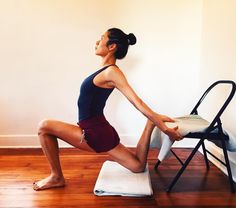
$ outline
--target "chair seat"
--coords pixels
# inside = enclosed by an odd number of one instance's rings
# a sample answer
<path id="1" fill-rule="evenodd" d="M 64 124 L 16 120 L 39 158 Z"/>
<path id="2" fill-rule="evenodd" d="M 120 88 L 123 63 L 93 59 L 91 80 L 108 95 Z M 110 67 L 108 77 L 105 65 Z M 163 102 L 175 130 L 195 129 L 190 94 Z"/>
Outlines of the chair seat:
<path id="1" fill-rule="evenodd" d="M 192 133 L 192 132 L 188 134 L 184 137 L 189 138 L 198 139 L 203 137 L 205 136 L 205 132 L 196 132 Z M 207 138 L 205 139 L 210 140 L 220 140 L 219 137 L 219 133 L 217 132 L 213 132 L 208 134 L 207 133 Z M 229 140 L 229 136 L 224 133 L 221 136 L 221 138 L 225 140 Z"/>
<path id="2" fill-rule="evenodd" d="M 165 123 L 169 128 L 173 128 L 177 126 L 178 126 L 178 132 L 183 136 L 185 136 L 191 132 L 203 132 L 209 127 L 210 123 L 205 119 L 200 116 L 201 115 L 189 114 L 191 115 L 187 115 L 179 117 L 174 118 L 174 122 L 165 122 Z"/>

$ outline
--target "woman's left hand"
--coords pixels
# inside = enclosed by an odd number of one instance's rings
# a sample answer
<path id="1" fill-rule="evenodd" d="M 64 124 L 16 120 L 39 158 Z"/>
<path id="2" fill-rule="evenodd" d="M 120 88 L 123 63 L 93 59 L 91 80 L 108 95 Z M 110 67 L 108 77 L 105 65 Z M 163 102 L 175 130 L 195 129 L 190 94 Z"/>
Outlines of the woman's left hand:
<path id="1" fill-rule="evenodd" d="M 156 115 L 156 119 L 154 119 L 158 122 L 155 123 L 161 131 L 162 131 L 169 136 L 171 140 L 181 140 L 183 138 L 178 131 L 178 126 L 177 126 L 173 128 L 168 128 L 165 123 L 166 122 L 173 122 L 175 121 L 171 118 L 165 115 L 157 114 Z"/>

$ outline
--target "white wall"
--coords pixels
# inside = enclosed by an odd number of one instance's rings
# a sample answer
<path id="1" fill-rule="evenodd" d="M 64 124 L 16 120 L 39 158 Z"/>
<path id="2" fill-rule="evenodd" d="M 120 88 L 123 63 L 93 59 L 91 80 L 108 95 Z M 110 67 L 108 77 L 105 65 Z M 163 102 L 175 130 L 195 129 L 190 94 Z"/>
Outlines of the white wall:
<path id="1" fill-rule="evenodd" d="M 200 83 L 201 89 L 213 82 L 220 79 L 228 79 L 236 81 L 236 26 L 235 22 L 236 20 L 236 1 L 232 0 L 225 0 L 227 1 L 219 0 L 216 1 L 212 0 L 205 0 L 203 7 L 203 24 L 202 41 L 202 45 L 200 78 Z M 224 115 L 224 124 L 226 128 L 229 128 L 236 136 L 236 130 L 235 126 L 236 120 L 236 99 L 233 99 L 232 103 L 229 106 Z M 212 107 L 216 106 L 224 98 L 212 100 Z M 223 97 L 223 90 L 221 95 Z"/>
<path id="2" fill-rule="evenodd" d="M 236 0 L 205 0 L 203 6 L 203 18 L 202 41 L 201 65 L 199 77 L 200 77 L 200 86 L 202 90 L 211 83 L 220 79 L 228 79 L 236 81 L 236 23 Z M 234 98 L 223 115 L 223 127 L 231 132 L 236 140 L 236 127 L 235 129 L 236 121 L 236 98 Z M 220 94 L 216 94 L 209 99 L 212 110 L 216 111 L 219 106 L 225 98 L 226 89 L 219 89 Z M 236 182 L 236 155 L 235 151 L 230 153 L 231 166 L 234 178 Z M 222 151 L 210 142 L 207 145 L 211 151 L 222 158 Z M 225 171 L 225 169 L 219 162 L 212 160 L 217 166 Z M 212 116 L 209 110 L 204 109 L 207 116 Z"/>
<path id="3" fill-rule="evenodd" d="M 44 118 L 51 118 L 73 123 L 77 123 L 77 108 L 76 104 L 80 85 L 83 79 L 99 67 L 99 58 L 94 55 L 94 48 L 95 42 L 106 29 L 113 26 L 122 28 L 126 33 L 133 32 L 137 37 L 138 41 L 136 45 L 131 47 L 127 58 L 118 62 L 136 92 L 155 110 L 161 113 L 176 116 L 189 113 L 197 97 L 199 78 L 202 22 L 202 0 L 149 0 L 145 1 L 131 0 L 110 1 L 106 0 L 70 0 L 66 1 L 44 0 L 0 0 L 0 7 L 0 103 L 0 146 L 23 146 L 37 145 L 37 123 Z M 123 142 L 127 145 L 135 144 L 146 120 L 119 92 L 114 92 L 107 103 L 106 116 L 117 129 Z"/>

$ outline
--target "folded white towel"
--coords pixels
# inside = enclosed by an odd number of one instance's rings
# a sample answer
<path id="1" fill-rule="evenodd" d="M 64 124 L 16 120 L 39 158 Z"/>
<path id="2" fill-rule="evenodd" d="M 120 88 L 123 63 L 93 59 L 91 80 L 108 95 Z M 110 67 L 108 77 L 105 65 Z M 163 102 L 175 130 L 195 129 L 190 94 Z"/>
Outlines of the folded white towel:
<path id="1" fill-rule="evenodd" d="M 181 117 L 180 117 L 173 119 L 176 121 L 173 123 L 166 123 L 167 126 L 171 128 L 177 126 L 179 126 L 178 132 L 179 130 L 180 134 L 184 136 L 192 132 L 204 132 L 206 129 L 210 124 L 210 122 L 209 122 L 198 115 L 189 115 Z M 229 138 L 230 139 L 226 141 L 226 147 L 228 151 L 235 152 L 236 150 L 236 138 L 228 129 L 224 129 L 224 134 L 228 136 Z M 220 140 L 209 140 L 212 142 L 218 146 L 218 147 L 222 147 L 222 144 Z M 216 132 L 218 131 L 217 129 L 212 132 Z"/>
<path id="2" fill-rule="evenodd" d="M 115 162 L 109 161 L 105 161 L 103 164 L 95 185 L 94 190 L 94 194 L 98 196 L 116 195 L 125 196 L 141 197 L 148 196 L 152 195 L 153 193 L 151 185 L 149 171 L 147 166 L 145 172 L 141 173 L 134 173 L 119 164 Z"/>
<path id="3" fill-rule="evenodd" d="M 180 117 L 174 118 L 174 122 L 168 122 L 164 123 L 170 128 L 173 128 L 177 126 L 178 126 L 178 132 L 183 136 L 184 136 L 191 132 L 200 132 L 206 130 L 206 129 L 210 124 L 210 123 L 198 115 L 187 115 Z M 156 147 L 161 150 L 160 151 L 158 155 L 158 159 L 159 161 L 163 161 L 164 159 L 170 155 L 170 150 L 173 143 L 173 142 L 168 136 L 163 133 L 161 133 L 159 129 L 155 128 L 152 134 L 151 139 L 150 147 Z"/>
<path id="4" fill-rule="evenodd" d="M 198 115 L 188 115 L 184 116 L 175 118 L 175 122 L 166 122 L 166 124 L 169 128 L 173 128 L 177 126 L 178 126 L 178 130 L 182 136 L 184 136 L 191 132 L 204 132 L 210 124 L 209 122 Z M 173 143 L 173 141 L 169 139 L 169 137 L 163 133 L 161 133 L 159 129 L 155 128 L 152 134 L 151 138 L 151 142 L 150 146 L 153 147 L 160 149 L 158 156 L 158 160 L 163 161 L 169 154 L 170 156 L 170 150 Z M 229 136 L 229 139 L 230 140 L 226 141 L 226 146 L 227 150 L 234 152 L 236 151 L 236 138 L 231 132 L 227 130 L 226 132 L 224 129 L 224 133 Z M 221 147 L 221 141 L 217 140 L 209 140 L 218 146 L 219 147 Z"/>
<path id="5" fill-rule="evenodd" d="M 170 140 L 168 136 L 162 132 L 161 132 L 159 128 L 154 128 L 153 132 L 151 136 L 150 148 L 156 148 L 160 150 L 158 155 L 158 159 L 159 161 L 163 161 L 166 158 L 171 155 L 171 154 L 170 150 L 173 143 L 173 140 Z"/>
<path id="6" fill-rule="evenodd" d="M 206 120 L 201 117 L 202 116 L 196 115 L 187 115 L 185 116 L 174 118 L 174 122 L 168 122 L 164 123 L 170 128 L 173 128 L 177 126 L 178 126 L 178 132 L 183 136 L 184 136 L 191 132 L 202 132 L 207 129 L 207 127 L 211 124 Z"/>

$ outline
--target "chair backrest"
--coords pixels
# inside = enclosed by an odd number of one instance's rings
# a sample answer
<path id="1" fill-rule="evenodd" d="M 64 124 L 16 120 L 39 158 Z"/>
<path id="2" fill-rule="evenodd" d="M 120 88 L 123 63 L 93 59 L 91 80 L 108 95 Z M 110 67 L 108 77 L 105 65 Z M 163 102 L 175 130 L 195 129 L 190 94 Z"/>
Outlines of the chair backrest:
<path id="1" fill-rule="evenodd" d="M 235 93 L 236 89 L 236 85 L 234 81 L 230 80 L 221 80 L 214 82 L 204 93 L 195 106 L 191 112 L 191 114 L 198 114 L 198 108 L 209 92 L 216 86 L 220 84 L 224 84 L 231 85 L 231 90 L 227 98 L 218 112 L 212 121 L 208 129 L 212 129 L 215 125 L 217 123 L 219 124 L 221 122 L 220 119 L 221 116 L 224 111 L 232 99 Z"/>

